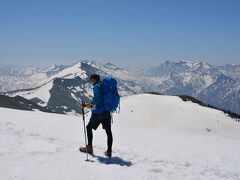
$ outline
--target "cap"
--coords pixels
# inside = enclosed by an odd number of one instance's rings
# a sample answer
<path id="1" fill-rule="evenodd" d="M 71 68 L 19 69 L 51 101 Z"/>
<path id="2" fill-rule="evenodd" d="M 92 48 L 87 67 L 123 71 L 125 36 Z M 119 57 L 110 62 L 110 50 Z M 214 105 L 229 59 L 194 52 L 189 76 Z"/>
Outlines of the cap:
<path id="1" fill-rule="evenodd" d="M 92 74 L 90 77 L 89 81 L 92 81 L 90 80 L 94 79 L 98 81 L 100 80 L 100 75 L 96 74 Z"/>

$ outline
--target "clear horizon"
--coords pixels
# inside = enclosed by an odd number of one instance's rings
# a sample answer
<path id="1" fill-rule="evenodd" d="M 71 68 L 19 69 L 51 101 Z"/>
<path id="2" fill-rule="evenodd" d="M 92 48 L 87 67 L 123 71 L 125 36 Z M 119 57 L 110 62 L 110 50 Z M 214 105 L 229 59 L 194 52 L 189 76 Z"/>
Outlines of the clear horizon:
<path id="1" fill-rule="evenodd" d="M 152 0 L 128 1 L 109 1 L 105 0 L 101 1 L 66 1 L 46 0 L 35 2 L 29 0 L 21 1 L 12 0 L 14 1 L 0 1 L 0 64 L 6 64 L 24 66 L 34 66 L 45 67 L 54 64 L 72 64 L 82 59 L 94 60 L 98 60 L 115 64 L 121 67 L 136 67 L 157 65 L 164 61 L 198 60 L 213 65 L 236 64 L 240 64 L 240 1 L 234 0 L 214 0 L 210 1 L 204 0 L 200 1 L 188 0 L 179 1 L 175 0 L 162 0 L 156 1 Z"/>

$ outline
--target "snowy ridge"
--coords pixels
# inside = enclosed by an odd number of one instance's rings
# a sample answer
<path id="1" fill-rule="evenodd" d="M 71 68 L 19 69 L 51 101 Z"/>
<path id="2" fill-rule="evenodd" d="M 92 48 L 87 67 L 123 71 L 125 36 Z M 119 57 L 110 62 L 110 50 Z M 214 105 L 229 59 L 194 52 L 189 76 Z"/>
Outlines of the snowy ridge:
<path id="1" fill-rule="evenodd" d="M 45 84 L 42 86 L 40 86 L 40 87 L 33 90 L 27 91 L 22 91 L 15 93 L 14 92 L 14 96 L 21 96 L 27 99 L 32 99 L 37 97 L 41 100 L 38 104 L 42 106 L 47 106 L 49 100 L 51 95 L 50 96 L 50 91 L 53 85 L 53 83 L 51 80 L 50 82 Z"/>

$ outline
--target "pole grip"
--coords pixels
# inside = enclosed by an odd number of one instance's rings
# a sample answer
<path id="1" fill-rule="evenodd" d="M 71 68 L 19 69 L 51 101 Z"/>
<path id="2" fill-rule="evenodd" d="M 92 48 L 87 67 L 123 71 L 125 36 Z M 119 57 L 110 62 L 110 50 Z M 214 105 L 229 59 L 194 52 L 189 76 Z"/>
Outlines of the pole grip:
<path id="1" fill-rule="evenodd" d="M 84 115 L 84 108 L 85 102 L 82 102 L 82 115 Z"/>

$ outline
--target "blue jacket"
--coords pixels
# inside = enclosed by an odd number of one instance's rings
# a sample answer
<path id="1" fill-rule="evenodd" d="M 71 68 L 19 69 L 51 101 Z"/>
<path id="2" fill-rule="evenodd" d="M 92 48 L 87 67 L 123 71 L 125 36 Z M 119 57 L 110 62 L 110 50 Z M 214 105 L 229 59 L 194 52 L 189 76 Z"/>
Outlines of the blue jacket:
<path id="1" fill-rule="evenodd" d="M 92 109 L 92 113 L 100 113 L 104 111 L 104 96 L 101 88 L 102 82 L 99 81 L 99 82 L 93 85 L 93 94 L 94 96 L 91 102 L 91 104 L 95 105 L 94 106 Z"/>

